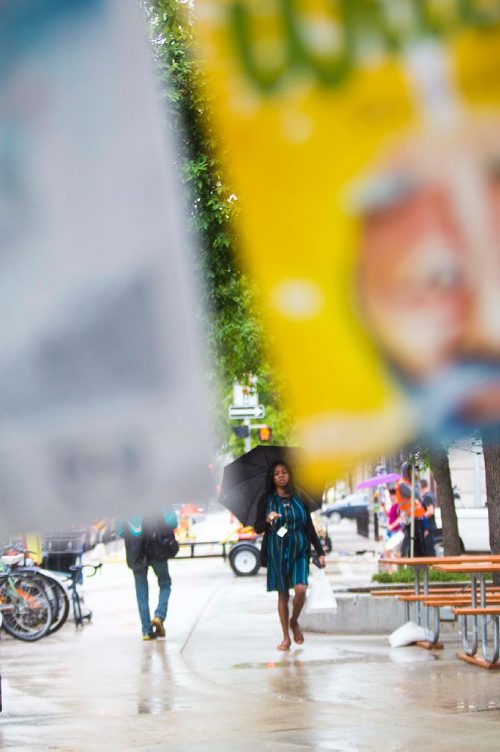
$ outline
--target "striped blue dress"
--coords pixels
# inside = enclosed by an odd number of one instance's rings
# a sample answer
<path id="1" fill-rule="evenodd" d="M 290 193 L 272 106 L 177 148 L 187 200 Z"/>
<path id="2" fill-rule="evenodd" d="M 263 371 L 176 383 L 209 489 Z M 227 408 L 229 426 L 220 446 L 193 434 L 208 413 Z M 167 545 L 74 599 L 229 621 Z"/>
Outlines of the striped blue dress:
<path id="1" fill-rule="evenodd" d="M 281 515 L 280 519 L 272 524 L 268 536 L 267 591 L 273 591 L 286 592 L 298 584 L 308 585 L 309 559 L 307 528 L 307 516 L 303 506 L 299 499 L 294 497 L 282 498 L 277 493 L 268 497 L 266 512 L 266 517 L 272 510 Z M 287 533 L 281 537 L 277 533 L 282 526 L 286 527 Z"/>

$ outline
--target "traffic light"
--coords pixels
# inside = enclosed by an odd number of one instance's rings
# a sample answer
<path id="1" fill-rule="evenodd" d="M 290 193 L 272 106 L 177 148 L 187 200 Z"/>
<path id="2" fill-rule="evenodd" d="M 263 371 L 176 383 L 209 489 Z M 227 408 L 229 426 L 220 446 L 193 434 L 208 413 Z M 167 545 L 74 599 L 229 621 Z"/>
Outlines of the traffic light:
<path id="1" fill-rule="evenodd" d="M 262 442 L 268 442 L 271 440 L 272 434 L 272 429 L 268 426 L 261 426 L 259 429 L 259 440 Z"/>
<path id="2" fill-rule="evenodd" d="M 234 426 L 233 425 L 232 430 L 238 438 L 246 438 L 248 437 L 250 433 L 250 429 L 248 425 L 243 425 L 241 426 Z"/>

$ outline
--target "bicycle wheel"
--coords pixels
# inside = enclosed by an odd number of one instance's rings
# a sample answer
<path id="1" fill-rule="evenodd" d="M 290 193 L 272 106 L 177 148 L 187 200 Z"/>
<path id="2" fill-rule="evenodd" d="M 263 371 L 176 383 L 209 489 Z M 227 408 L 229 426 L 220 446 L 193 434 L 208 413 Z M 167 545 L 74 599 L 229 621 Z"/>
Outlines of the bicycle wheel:
<path id="1" fill-rule="evenodd" d="M 52 622 L 50 627 L 48 633 L 52 634 L 62 627 L 68 618 L 69 610 L 69 599 L 66 590 L 60 581 L 49 572 L 39 568 L 23 568 L 15 571 L 18 573 L 22 573 L 34 578 L 44 589 L 49 599 L 52 611 Z"/>
<path id="2" fill-rule="evenodd" d="M 69 599 L 66 591 L 60 581 L 44 572 L 37 572 L 34 576 L 39 584 L 43 587 L 49 600 L 52 611 L 52 619 L 48 634 L 53 634 L 62 627 L 68 618 L 69 610 Z"/>
<path id="3" fill-rule="evenodd" d="M 48 582 L 48 586 L 50 590 L 49 600 L 53 603 L 53 613 L 52 622 L 49 630 L 49 634 L 52 634 L 58 630 L 64 625 L 68 618 L 70 605 L 68 596 L 66 590 L 58 580 L 47 577 Z"/>
<path id="4" fill-rule="evenodd" d="M 2 609 L 3 615 L 3 628 L 15 638 L 25 641 L 36 641 L 48 633 L 52 622 L 52 610 L 49 599 L 43 587 L 37 583 L 35 578 L 28 575 L 21 575 L 11 574 L 7 580 L 1 585 L 2 600 L 5 604 Z"/>

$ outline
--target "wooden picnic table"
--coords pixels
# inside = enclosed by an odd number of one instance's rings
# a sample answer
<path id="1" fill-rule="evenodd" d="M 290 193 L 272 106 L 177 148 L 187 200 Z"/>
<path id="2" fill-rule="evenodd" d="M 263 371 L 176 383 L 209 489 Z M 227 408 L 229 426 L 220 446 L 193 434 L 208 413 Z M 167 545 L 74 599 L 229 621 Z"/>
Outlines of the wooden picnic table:
<path id="1" fill-rule="evenodd" d="M 395 558 L 385 557 L 381 557 L 380 562 L 389 563 L 400 565 L 415 566 L 428 566 L 436 564 L 457 564 L 483 562 L 500 563 L 500 554 L 486 554 L 470 554 L 436 557 L 399 557 Z"/>
<path id="2" fill-rule="evenodd" d="M 488 668 L 500 668 L 499 658 L 500 650 L 499 627 L 500 605 L 498 601 L 486 587 L 486 575 L 500 573 L 500 562 L 497 556 L 493 557 L 486 555 L 481 560 L 453 562 L 448 563 L 437 560 L 432 566 L 435 570 L 454 574 L 461 573 L 468 574 L 471 582 L 470 597 L 470 605 L 455 606 L 452 611 L 461 618 L 464 650 L 459 656 L 462 660 Z M 481 619 L 481 631 L 483 659 L 476 657 L 478 645 L 478 619 Z M 491 652 L 488 642 L 488 617 L 492 618 L 493 640 L 493 647 Z M 467 618 L 472 617 L 472 638 L 469 642 Z M 477 583 L 479 579 L 479 605 L 477 599 Z"/>
<path id="3" fill-rule="evenodd" d="M 381 557 L 380 561 L 383 563 L 390 563 L 399 566 L 412 566 L 415 570 L 415 592 L 418 596 L 420 592 L 420 571 L 423 575 L 423 591 L 425 595 L 428 591 L 428 587 L 429 581 L 428 576 L 430 566 L 437 570 L 439 565 L 460 565 L 481 563 L 481 562 L 494 564 L 496 563 L 500 564 L 500 554 L 471 554 L 469 555 L 434 557 L 401 557 L 397 558 Z M 457 572 L 467 573 L 468 572 L 460 568 Z"/>
<path id="4" fill-rule="evenodd" d="M 400 557 L 396 558 L 382 557 L 380 562 L 412 567 L 415 571 L 414 599 L 399 596 L 403 601 L 405 608 L 405 618 L 408 622 L 410 618 L 410 603 L 415 603 L 415 618 L 417 623 L 424 628 L 427 640 L 421 643 L 421 647 L 443 647 L 439 641 L 439 609 L 433 609 L 434 623 L 432 629 L 429 622 L 431 608 L 425 602 L 424 596 L 429 596 L 429 568 L 438 569 L 440 565 L 451 566 L 471 566 L 480 564 L 491 565 L 500 564 L 500 554 L 467 554 L 465 555 L 437 557 Z M 456 572 L 468 574 L 467 570 L 460 568 Z"/>

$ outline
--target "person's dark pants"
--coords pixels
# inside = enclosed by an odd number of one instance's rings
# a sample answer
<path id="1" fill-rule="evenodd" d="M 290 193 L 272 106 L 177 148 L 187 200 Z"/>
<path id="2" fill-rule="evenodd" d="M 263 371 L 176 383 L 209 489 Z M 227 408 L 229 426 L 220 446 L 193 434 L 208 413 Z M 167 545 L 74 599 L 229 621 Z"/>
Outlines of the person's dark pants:
<path id="1" fill-rule="evenodd" d="M 426 551 L 425 555 L 428 556 L 435 557 L 436 555 L 434 538 L 433 533 L 430 529 L 425 539 L 425 547 Z"/>
<path id="2" fill-rule="evenodd" d="M 403 530 L 404 534 L 404 538 L 401 547 L 401 556 L 406 557 L 410 556 L 410 540 L 411 530 L 410 526 L 404 526 Z"/>
<path id="3" fill-rule="evenodd" d="M 414 557 L 432 556 L 436 553 L 427 553 L 428 549 L 426 541 L 424 524 L 421 519 L 416 519 L 414 529 L 414 549 L 413 553 Z M 407 557 L 411 555 L 411 524 L 404 527 L 404 533 L 405 537 L 402 544 L 401 551 L 401 557 Z M 434 552 L 434 545 L 432 540 L 432 549 Z M 428 537 L 432 537 L 430 533 Z"/>

